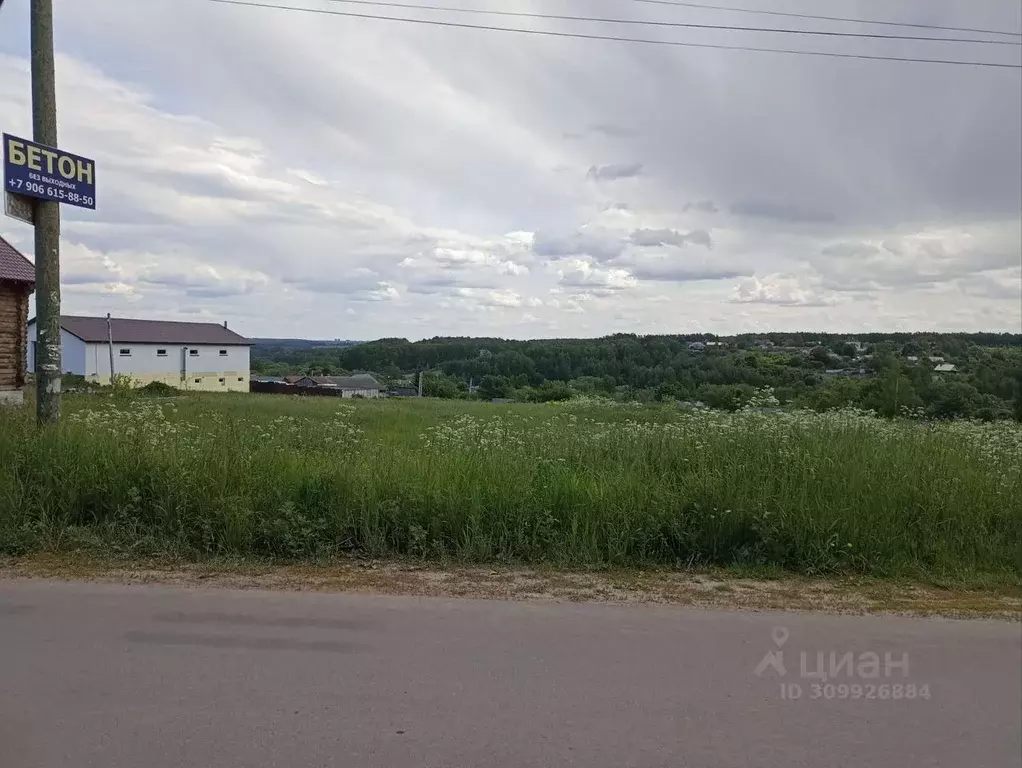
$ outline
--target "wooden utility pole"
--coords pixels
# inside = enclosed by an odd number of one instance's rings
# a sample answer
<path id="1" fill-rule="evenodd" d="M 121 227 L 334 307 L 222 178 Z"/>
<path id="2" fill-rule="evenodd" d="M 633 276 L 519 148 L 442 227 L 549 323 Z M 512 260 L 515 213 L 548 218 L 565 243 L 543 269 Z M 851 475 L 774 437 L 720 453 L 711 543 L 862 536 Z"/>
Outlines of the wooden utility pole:
<path id="1" fill-rule="evenodd" d="M 60 280 L 59 259 L 60 217 L 59 202 L 35 200 L 36 336 L 35 372 L 37 395 L 37 419 L 40 425 L 58 423 L 60 416 L 61 354 L 60 323 Z M 31 69 L 34 142 L 53 147 L 58 145 L 57 137 L 52 0 L 31 0 L 30 16 L 31 38 Z"/>
<path id="2" fill-rule="evenodd" d="M 109 355 L 110 379 L 110 384 L 112 388 L 115 383 L 115 378 L 114 359 L 113 346 L 112 327 L 111 314 L 107 313 L 106 321 L 107 323 L 108 347 Z"/>

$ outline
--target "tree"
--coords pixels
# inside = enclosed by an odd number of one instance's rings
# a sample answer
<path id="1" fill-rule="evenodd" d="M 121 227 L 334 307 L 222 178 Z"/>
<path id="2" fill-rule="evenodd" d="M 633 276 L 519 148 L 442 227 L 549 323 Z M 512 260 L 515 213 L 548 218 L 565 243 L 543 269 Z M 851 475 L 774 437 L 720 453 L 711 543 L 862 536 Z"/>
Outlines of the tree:
<path id="1" fill-rule="evenodd" d="M 826 347 L 818 346 L 812 349 L 809 354 L 809 360 L 816 363 L 821 367 L 826 367 L 831 364 L 832 357 L 831 352 Z"/>
<path id="2" fill-rule="evenodd" d="M 430 372 L 423 376 L 423 392 L 424 396 L 448 399 L 459 398 L 460 392 L 457 381 L 443 374 L 434 372 Z"/>
<path id="3" fill-rule="evenodd" d="M 934 385 L 930 402 L 927 408 L 927 414 L 934 418 L 946 418 L 967 417 L 972 415 L 974 407 L 979 406 L 979 394 L 975 388 L 965 382 L 957 381 L 942 381 Z"/>
<path id="4" fill-rule="evenodd" d="M 835 353 L 841 356 L 848 358 L 856 357 L 856 348 L 849 342 L 845 341 L 846 342 L 837 342 L 833 344 L 832 348 Z"/>
<path id="5" fill-rule="evenodd" d="M 483 378 L 477 391 L 480 397 L 487 400 L 496 399 L 501 399 L 509 397 L 511 393 L 512 387 L 510 380 L 503 376 L 488 375 Z"/>
<path id="6" fill-rule="evenodd" d="M 863 402 L 864 407 L 872 410 L 883 416 L 891 417 L 901 415 L 905 409 L 916 409 L 923 406 L 923 402 L 914 388 L 910 379 L 899 372 L 895 367 L 885 373 L 883 377 L 872 382 L 865 395 Z"/>
<path id="7" fill-rule="evenodd" d="M 532 402 L 548 402 L 569 400 L 573 396 L 573 392 L 570 386 L 564 382 L 554 381 L 546 381 L 539 386 L 532 389 L 528 392 L 527 399 Z"/>

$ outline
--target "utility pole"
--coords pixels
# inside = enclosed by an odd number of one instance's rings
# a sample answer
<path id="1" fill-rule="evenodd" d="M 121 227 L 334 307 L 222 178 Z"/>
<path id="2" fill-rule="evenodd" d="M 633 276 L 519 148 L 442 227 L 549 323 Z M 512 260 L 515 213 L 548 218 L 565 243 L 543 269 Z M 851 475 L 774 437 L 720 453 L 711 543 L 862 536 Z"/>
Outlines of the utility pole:
<path id="1" fill-rule="evenodd" d="M 423 394 L 423 374 L 421 370 L 418 373 L 418 397 L 421 398 Z"/>
<path id="2" fill-rule="evenodd" d="M 106 321 L 107 323 L 108 347 L 109 355 L 110 377 L 110 384 L 113 388 L 115 381 L 114 356 L 113 350 L 112 327 L 111 314 L 107 313 Z"/>
<path id="3" fill-rule="evenodd" d="M 60 217 L 59 202 L 35 200 L 36 327 L 37 335 L 35 370 L 37 397 L 37 421 L 41 425 L 58 423 L 60 416 L 61 354 L 60 323 L 60 280 L 59 259 Z M 31 0 L 30 15 L 31 39 L 31 68 L 34 141 L 51 147 L 58 146 L 57 135 L 52 0 Z"/>

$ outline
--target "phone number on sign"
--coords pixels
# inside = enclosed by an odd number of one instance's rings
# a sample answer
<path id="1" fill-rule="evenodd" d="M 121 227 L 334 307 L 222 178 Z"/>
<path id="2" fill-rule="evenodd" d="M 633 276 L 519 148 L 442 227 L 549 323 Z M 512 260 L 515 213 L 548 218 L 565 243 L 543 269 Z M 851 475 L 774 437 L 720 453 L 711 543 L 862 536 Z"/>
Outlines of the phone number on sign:
<path id="1" fill-rule="evenodd" d="M 797 683 L 781 683 L 781 699 L 794 700 L 805 698 L 812 700 L 824 699 L 829 700 L 930 700 L 931 694 L 929 685 L 901 684 L 812 684 L 807 686 Z"/>
<path id="2" fill-rule="evenodd" d="M 92 197 L 58 187 L 54 187 L 35 182 L 24 182 L 24 189 L 29 193 L 33 193 L 43 195 L 72 203 L 90 206 L 95 203 Z"/>

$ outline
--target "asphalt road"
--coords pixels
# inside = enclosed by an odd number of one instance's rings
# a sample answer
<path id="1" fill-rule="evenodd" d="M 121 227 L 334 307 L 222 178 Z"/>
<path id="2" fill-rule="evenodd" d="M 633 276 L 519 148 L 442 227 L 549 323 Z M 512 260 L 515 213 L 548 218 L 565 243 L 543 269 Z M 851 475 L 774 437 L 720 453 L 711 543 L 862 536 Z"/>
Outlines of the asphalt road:
<path id="1" fill-rule="evenodd" d="M 1001 768 L 1022 764 L 1022 629 L 1014 623 L 782 614 L 744 614 L 634 605 L 562 604 L 181 589 L 35 582 L 0 582 L 0 767 L 9 768 L 233 768 L 340 766 L 385 768 L 583 766 L 587 768 L 791 768 L 795 766 Z M 840 675 L 826 684 L 801 672 L 804 651 L 808 675 L 833 653 Z"/>

